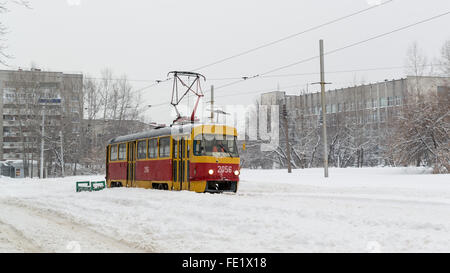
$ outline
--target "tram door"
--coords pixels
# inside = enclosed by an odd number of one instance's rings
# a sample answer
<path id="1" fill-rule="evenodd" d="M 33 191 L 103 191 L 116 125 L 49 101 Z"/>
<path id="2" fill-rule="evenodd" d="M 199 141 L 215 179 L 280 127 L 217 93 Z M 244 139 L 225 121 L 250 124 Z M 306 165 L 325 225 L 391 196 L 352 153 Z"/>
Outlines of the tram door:
<path id="1" fill-rule="evenodd" d="M 179 179 L 179 177 L 178 168 L 180 160 L 179 153 L 180 155 L 179 148 L 179 140 L 178 140 L 174 138 L 172 140 L 172 179 L 173 183 L 172 190 L 181 190 Z"/>
<path id="2" fill-rule="evenodd" d="M 187 140 L 184 138 L 177 140 L 173 140 L 173 169 L 173 179 L 174 185 L 173 190 L 185 190 L 189 189 L 188 181 L 189 179 L 188 171 L 189 169 L 188 165 L 189 165 L 188 155 Z M 178 151 L 178 153 L 175 152 Z"/>
<path id="3" fill-rule="evenodd" d="M 135 174 L 136 154 L 136 142 L 128 142 L 127 166 L 127 187 L 136 187 L 135 180 Z"/>

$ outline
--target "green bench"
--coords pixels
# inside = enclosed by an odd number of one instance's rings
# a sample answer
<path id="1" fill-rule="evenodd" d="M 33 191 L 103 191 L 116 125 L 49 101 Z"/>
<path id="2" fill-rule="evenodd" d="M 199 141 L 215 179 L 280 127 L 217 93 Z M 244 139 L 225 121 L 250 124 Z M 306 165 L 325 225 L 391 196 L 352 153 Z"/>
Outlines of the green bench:
<path id="1" fill-rule="evenodd" d="M 106 188 L 106 184 L 105 181 L 92 181 L 91 184 L 91 191 L 98 191 L 102 190 Z"/>
<path id="2" fill-rule="evenodd" d="M 106 188 L 106 182 L 104 181 L 79 181 L 77 182 L 76 183 L 76 192 L 89 191 L 98 191 L 102 190 Z"/>

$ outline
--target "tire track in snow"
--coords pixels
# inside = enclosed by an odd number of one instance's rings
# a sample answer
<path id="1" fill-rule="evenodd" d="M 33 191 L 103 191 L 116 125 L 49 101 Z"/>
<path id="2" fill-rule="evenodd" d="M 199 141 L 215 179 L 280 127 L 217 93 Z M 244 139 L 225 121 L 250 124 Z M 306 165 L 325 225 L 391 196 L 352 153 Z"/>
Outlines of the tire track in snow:
<path id="1" fill-rule="evenodd" d="M 9 252 L 40 252 L 43 250 L 33 242 L 24 237 L 22 233 L 13 227 L 7 224 L 0 221 L 0 252 L 4 253 Z"/>
<path id="2" fill-rule="evenodd" d="M 392 195 L 388 196 L 382 196 L 375 194 L 371 194 L 367 193 L 363 194 L 351 194 L 329 193 L 284 193 L 250 192 L 245 192 L 236 194 L 237 196 L 262 197 L 266 197 L 271 196 L 282 198 L 299 198 L 322 199 L 326 199 L 345 200 L 356 201 L 379 202 L 405 204 L 431 205 L 446 206 L 450 206 L 450 199 L 441 199 L 436 201 L 436 199 L 430 199 L 428 200 L 424 198 L 419 199 L 401 196 L 396 196 Z"/>
<path id="3" fill-rule="evenodd" d="M 14 246 L 15 250 L 5 250 L 8 252 L 12 251 L 27 252 L 128 252 L 146 252 L 125 242 L 119 241 L 63 217 L 54 215 L 48 211 L 13 202 L 4 201 L 0 203 L 0 225 L 2 232 L 5 230 L 5 241 L 13 242 L 7 245 Z"/>

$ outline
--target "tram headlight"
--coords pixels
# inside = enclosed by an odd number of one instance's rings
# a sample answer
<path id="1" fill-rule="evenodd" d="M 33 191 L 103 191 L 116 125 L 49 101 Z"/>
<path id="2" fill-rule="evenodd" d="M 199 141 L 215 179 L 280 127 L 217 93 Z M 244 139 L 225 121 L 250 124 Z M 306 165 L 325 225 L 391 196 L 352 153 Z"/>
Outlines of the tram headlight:
<path id="1" fill-rule="evenodd" d="M 237 177 L 240 173 L 239 170 L 235 170 L 234 173 Z"/>
<path id="2" fill-rule="evenodd" d="M 214 173 L 214 170 L 211 169 L 207 172 L 211 175 L 215 174 Z"/>

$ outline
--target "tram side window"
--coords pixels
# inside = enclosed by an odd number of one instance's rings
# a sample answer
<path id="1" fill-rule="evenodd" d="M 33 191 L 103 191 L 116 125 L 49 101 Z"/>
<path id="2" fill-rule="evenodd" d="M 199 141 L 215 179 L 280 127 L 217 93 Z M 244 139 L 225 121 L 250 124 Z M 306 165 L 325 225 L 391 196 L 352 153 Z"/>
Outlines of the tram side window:
<path id="1" fill-rule="evenodd" d="M 119 147 L 118 160 L 125 160 L 126 158 L 126 144 L 124 143 L 125 144 L 120 144 Z"/>
<path id="2" fill-rule="evenodd" d="M 138 148 L 137 146 L 138 150 L 138 159 L 145 159 L 146 157 L 146 155 L 147 147 L 145 139 L 144 141 L 139 141 L 138 144 Z"/>
<path id="3" fill-rule="evenodd" d="M 116 161 L 117 159 L 117 145 L 112 145 L 110 149 L 110 161 Z"/>
<path id="4" fill-rule="evenodd" d="M 163 137 L 165 138 L 160 138 L 159 143 L 159 157 L 162 158 L 169 157 L 170 155 L 170 138 L 168 137 Z"/>
<path id="5" fill-rule="evenodd" d="M 150 139 L 149 141 L 148 150 L 149 158 L 157 158 L 157 139 Z"/>

